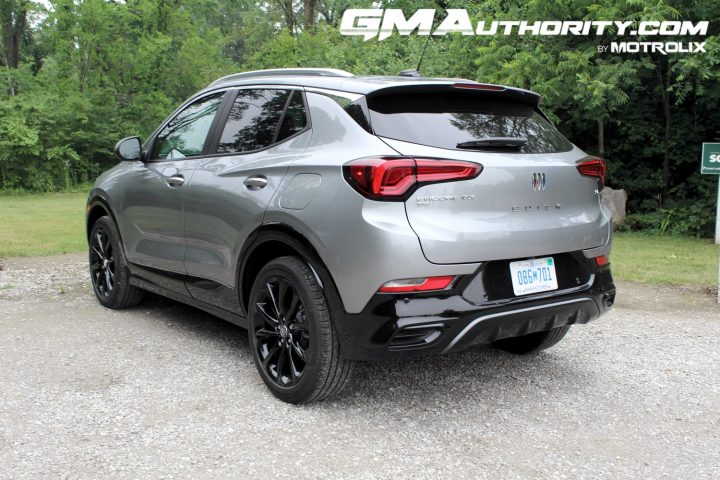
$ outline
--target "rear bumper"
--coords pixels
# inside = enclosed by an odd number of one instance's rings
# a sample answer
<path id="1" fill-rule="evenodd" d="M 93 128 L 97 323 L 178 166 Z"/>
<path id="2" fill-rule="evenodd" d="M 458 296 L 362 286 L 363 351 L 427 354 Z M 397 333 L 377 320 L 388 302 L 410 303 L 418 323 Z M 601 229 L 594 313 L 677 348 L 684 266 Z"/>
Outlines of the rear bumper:
<path id="1" fill-rule="evenodd" d="M 587 281 L 580 285 L 553 292 L 525 297 L 492 298 L 484 291 L 478 295 L 478 283 L 489 285 L 490 276 L 481 269 L 474 276 L 461 280 L 452 290 L 415 296 L 376 294 L 361 314 L 349 314 L 336 325 L 340 339 L 342 356 L 357 360 L 373 360 L 408 355 L 444 353 L 461 350 L 473 345 L 574 324 L 583 324 L 598 318 L 612 306 L 615 296 L 615 288 L 609 266 L 597 267 L 587 258 L 583 265 L 589 270 Z"/>

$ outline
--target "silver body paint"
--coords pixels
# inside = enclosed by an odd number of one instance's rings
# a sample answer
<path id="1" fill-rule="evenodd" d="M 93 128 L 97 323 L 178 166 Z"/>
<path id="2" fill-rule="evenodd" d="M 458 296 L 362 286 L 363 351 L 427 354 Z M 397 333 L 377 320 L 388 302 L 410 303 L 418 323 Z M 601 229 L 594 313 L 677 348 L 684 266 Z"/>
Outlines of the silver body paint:
<path id="1" fill-rule="evenodd" d="M 442 149 L 381 138 L 365 131 L 328 93 L 358 97 L 374 89 L 409 83 L 453 82 L 457 80 L 320 78 L 301 86 L 296 76 L 228 81 L 199 92 L 193 99 L 219 89 L 275 86 L 304 89 L 311 122 L 310 129 L 269 149 L 253 153 L 150 162 L 122 162 L 97 179 L 95 191 L 101 192 L 112 206 L 129 261 L 142 266 L 203 279 L 236 289 L 238 263 L 248 237 L 263 225 L 280 224 L 294 229 L 312 245 L 334 280 L 347 313 L 359 313 L 383 283 L 396 279 L 474 273 L 484 261 L 540 256 L 583 249 L 589 257 L 609 253 L 611 226 L 609 214 L 603 209 L 595 180 L 580 176 L 574 164 L 586 155 L 577 146 L 568 152 L 549 154 L 506 154 Z M 355 158 L 397 154 L 447 158 L 477 162 L 485 166 L 481 174 L 473 180 L 430 185 L 419 188 L 407 202 L 368 201 L 348 185 L 342 174 L 342 165 Z M 245 180 L 259 176 L 268 181 L 264 189 L 246 189 Z M 532 190 L 533 173 L 544 172 L 545 190 Z M 180 174 L 186 179 L 182 187 L 167 186 L 168 178 Z M 190 289 L 192 296 L 211 303 L 211 294 Z"/>

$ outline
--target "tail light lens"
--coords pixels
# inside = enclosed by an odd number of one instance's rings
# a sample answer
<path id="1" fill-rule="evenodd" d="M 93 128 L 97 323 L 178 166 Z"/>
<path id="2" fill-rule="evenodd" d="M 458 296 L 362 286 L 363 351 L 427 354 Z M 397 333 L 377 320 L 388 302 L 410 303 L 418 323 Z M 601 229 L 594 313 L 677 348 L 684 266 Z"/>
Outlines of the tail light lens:
<path id="1" fill-rule="evenodd" d="M 401 157 L 370 157 L 355 160 L 348 163 L 343 166 L 344 175 L 348 183 L 361 194 L 367 198 L 376 200 L 397 201 L 404 201 L 420 186 L 425 184 L 465 180 L 477 177 L 483 169 L 482 165 L 476 163 L 441 159 Z"/>
<path id="2" fill-rule="evenodd" d="M 606 164 L 604 160 L 594 157 L 587 157 L 577 163 L 577 168 L 580 174 L 584 176 L 593 177 L 597 178 L 599 187 L 601 189 L 603 188 L 606 177 Z"/>
<path id="3" fill-rule="evenodd" d="M 379 292 L 388 293 L 401 293 L 420 292 L 438 290 L 443 290 L 450 286 L 456 276 L 437 276 L 432 277 L 415 278 L 396 280 L 385 283 L 379 290 Z"/>

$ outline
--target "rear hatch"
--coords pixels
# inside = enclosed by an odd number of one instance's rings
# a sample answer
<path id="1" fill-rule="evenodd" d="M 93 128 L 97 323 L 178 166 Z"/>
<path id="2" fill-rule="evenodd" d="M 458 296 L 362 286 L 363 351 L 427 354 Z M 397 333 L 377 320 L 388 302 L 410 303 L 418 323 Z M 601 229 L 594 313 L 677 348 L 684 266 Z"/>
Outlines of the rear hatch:
<path id="1" fill-rule="evenodd" d="M 598 178 L 581 176 L 576 165 L 587 156 L 562 136 L 537 108 L 539 97 L 498 90 L 475 90 L 445 86 L 435 91 L 382 91 L 367 97 L 373 131 L 400 154 L 417 158 L 449 159 L 480 163 L 483 167 L 481 174 L 470 180 L 423 185 L 405 203 L 408 220 L 419 239 L 426 258 L 433 263 L 447 264 L 533 257 L 593 248 L 604 245 L 609 237 L 609 219 L 603 213 L 598 192 Z"/>

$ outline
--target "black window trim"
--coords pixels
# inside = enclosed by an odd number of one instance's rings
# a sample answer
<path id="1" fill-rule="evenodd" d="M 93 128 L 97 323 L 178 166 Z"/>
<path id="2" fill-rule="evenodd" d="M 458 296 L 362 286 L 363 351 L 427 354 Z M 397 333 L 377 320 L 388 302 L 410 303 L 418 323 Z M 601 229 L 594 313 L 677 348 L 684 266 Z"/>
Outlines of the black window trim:
<path id="1" fill-rule="evenodd" d="M 296 91 L 290 91 L 290 94 L 286 100 L 285 104 L 281 113 L 272 138 L 271 145 L 275 145 L 276 144 L 278 133 L 279 135 L 280 128 L 285 118 L 286 113 L 289 105 Z"/>
<path id="2" fill-rule="evenodd" d="M 231 112 L 232 108 L 239 93 L 239 89 L 230 89 L 226 95 L 225 102 L 220 110 L 215 122 L 213 123 L 211 131 L 203 150 L 203 157 L 209 157 L 216 153 L 217 147 L 219 143 L 223 130 Z"/>
<path id="3" fill-rule="evenodd" d="M 227 109 L 223 109 L 222 116 L 216 125 L 214 125 L 216 131 L 212 137 L 212 142 L 209 146 L 208 153 L 202 157 L 236 156 L 257 153 L 272 148 L 298 136 L 311 129 L 311 122 L 308 104 L 303 87 L 299 86 L 273 85 L 259 85 L 257 86 L 251 86 L 233 87 L 234 93 Z M 232 106 L 240 90 L 287 90 L 291 92 L 285 104 L 274 133 L 273 141 L 270 145 L 258 149 L 239 152 L 216 152 L 225 126 L 231 112 Z M 277 135 L 290 101 L 294 92 L 299 92 L 303 102 L 306 120 L 306 126 L 301 130 L 283 139 L 279 142 L 276 142 Z"/>
<path id="4" fill-rule="evenodd" d="M 183 161 L 187 159 L 202 158 L 206 156 L 205 153 L 208 146 L 208 141 L 211 137 L 217 125 L 218 119 L 224 108 L 230 90 L 215 90 L 190 98 L 174 111 L 168 117 L 153 133 L 143 147 L 142 159 L 146 163 L 155 163 Z M 216 112 L 205 139 L 201 155 L 194 155 L 181 158 L 151 158 L 154 152 L 155 145 L 158 137 L 165 127 L 189 106 L 198 101 L 218 94 L 222 93 L 220 106 Z"/>

